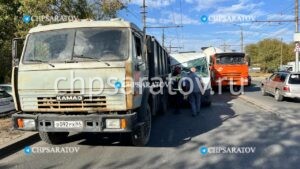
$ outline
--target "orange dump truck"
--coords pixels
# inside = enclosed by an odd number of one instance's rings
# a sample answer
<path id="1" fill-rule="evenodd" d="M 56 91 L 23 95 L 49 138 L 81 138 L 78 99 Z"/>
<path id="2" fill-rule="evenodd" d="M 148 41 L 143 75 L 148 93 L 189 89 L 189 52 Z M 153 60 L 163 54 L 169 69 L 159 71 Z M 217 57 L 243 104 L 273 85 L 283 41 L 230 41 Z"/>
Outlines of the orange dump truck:
<path id="1" fill-rule="evenodd" d="M 248 61 L 247 63 L 245 53 L 237 53 L 234 52 L 230 53 L 217 53 L 211 56 L 210 62 L 210 66 L 212 77 L 212 87 L 216 87 L 220 85 L 224 87 L 232 85 L 236 87 L 247 86 L 249 82 L 248 65 Z"/>

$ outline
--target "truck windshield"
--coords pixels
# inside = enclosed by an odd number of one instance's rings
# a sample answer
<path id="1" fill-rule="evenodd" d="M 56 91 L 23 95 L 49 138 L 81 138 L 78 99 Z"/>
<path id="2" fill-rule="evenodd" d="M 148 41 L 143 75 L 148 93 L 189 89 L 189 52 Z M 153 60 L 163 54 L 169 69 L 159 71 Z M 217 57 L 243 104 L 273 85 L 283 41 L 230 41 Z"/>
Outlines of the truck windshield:
<path id="1" fill-rule="evenodd" d="M 225 55 L 217 55 L 216 63 L 219 64 L 245 64 L 245 56 L 241 54 L 227 54 Z"/>
<path id="2" fill-rule="evenodd" d="M 191 60 L 187 62 L 181 63 L 181 64 L 183 71 L 188 72 L 190 71 L 190 68 L 195 67 L 196 69 L 196 74 L 202 77 L 208 77 L 208 64 L 206 58 L 198 58 L 200 59 Z"/>
<path id="3" fill-rule="evenodd" d="M 24 63 L 41 62 L 63 62 L 71 60 L 82 61 L 96 60 L 107 61 L 116 61 L 123 60 L 127 59 L 129 50 L 128 43 L 128 29 L 120 29 L 88 28 L 80 28 L 78 29 L 68 29 L 51 31 L 35 33 L 30 35 L 27 43 L 24 58 Z"/>

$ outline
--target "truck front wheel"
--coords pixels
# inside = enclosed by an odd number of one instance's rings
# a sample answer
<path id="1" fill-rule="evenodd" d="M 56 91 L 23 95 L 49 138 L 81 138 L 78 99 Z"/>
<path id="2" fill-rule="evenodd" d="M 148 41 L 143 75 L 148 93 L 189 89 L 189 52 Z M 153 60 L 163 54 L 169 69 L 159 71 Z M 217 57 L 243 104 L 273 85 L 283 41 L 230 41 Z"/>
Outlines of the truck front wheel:
<path id="1" fill-rule="evenodd" d="M 136 146 L 145 146 L 148 142 L 150 138 L 151 128 L 151 123 L 152 117 L 151 110 L 149 106 L 150 105 L 143 105 L 140 109 L 138 113 L 138 120 L 140 125 L 131 133 L 131 143 Z"/>
<path id="2" fill-rule="evenodd" d="M 39 135 L 42 140 L 43 141 L 49 144 L 58 144 L 63 143 L 64 140 L 68 137 L 69 133 L 67 132 L 41 132 L 40 130 Z"/>

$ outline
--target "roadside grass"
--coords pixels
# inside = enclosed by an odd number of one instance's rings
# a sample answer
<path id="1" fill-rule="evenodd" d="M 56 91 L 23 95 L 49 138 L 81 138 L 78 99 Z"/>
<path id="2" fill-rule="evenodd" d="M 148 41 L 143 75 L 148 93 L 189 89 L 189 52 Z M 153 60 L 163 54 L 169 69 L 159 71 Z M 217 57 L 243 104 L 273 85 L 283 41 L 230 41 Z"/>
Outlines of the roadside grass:
<path id="1" fill-rule="evenodd" d="M 262 78 L 268 77 L 272 74 L 271 73 L 267 73 L 257 72 L 251 72 L 249 73 L 251 77 L 264 77 Z"/>

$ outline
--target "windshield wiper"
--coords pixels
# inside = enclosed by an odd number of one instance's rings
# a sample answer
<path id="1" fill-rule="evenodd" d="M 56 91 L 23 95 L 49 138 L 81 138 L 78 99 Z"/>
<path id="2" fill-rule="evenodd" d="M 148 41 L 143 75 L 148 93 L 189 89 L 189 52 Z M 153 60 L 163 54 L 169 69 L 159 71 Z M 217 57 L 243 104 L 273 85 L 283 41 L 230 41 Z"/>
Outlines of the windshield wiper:
<path id="1" fill-rule="evenodd" d="M 77 56 L 73 56 L 73 58 L 82 58 L 86 59 L 97 60 L 97 62 L 102 62 L 106 64 L 108 66 L 110 66 L 110 64 L 106 62 L 105 63 L 102 59 L 98 59 L 93 57 L 81 55 Z"/>
<path id="2" fill-rule="evenodd" d="M 33 62 L 37 62 L 47 64 L 51 66 L 52 67 L 56 67 L 54 65 L 48 62 L 42 60 L 34 59 L 29 59 L 31 60 L 27 60 L 25 61 Z"/>
<path id="3" fill-rule="evenodd" d="M 101 62 L 107 65 L 108 66 L 110 66 L 110 64 L 106 62 L 103 61 L 102 58 L 101 58 L 97 60 L 97 62 Z"/>
<path id="4" fill-rule="evenodd" d="M 73 56 L 73 58 L 77 58 L 88 59 L 94 59 L 92 60 L 98 59 L 93 57 L 81 55 L 75 55 L 77 56 Z"/>

